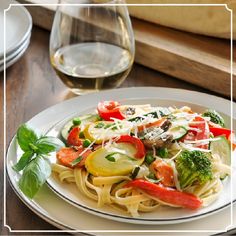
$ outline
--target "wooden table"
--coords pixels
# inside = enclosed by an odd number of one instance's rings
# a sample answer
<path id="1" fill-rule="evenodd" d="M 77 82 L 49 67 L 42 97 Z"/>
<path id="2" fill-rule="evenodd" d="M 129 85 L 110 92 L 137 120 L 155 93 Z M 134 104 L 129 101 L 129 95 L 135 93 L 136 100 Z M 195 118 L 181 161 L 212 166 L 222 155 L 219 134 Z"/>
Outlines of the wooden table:
<path id="1" fill-rule="evenodd" d="M 6 74 L 7 110 L 7 146 L 15 133 L 18 126 L 28 120 L 39 112 L 59 102 L 70 98 L 74 96 L 62 83 L 53 70 L 49 62 L 49 32 L 34 26 L 30 45 L 27 51 L 19 61 L 8 69 Z M 7 199 L 6 220 L 8 225 L 14 230 L 51 230 L 55 228 L 40 218 L 22 203 L 13 191 L 8 182 L 6 187 L 7 195 Z M 169 87 L 180 88 L 204 92 L 212 94 L 211 92 L 171 77 L 136 64 L 135 64 L 127 80 L 123 83 L 122 87 L 143 86 L 150 86 Z M 0 166 L 0 184 L 1 190 L 3 189 L 3 160 L 1 157 Z M 0 83 L 1 91 L 3 91 L 3 73 L 0 73 Z M 7 228 L 2 227 L 1 235 L 6 234 L 10 234 Z M 3 128 L 3 116 L 1 109 L 0 123 L 2 132 Z M 0 201 L 1 217 L 3 217 L 3 200 Z M 1 93 L 0 101 L 3 105 L 3 93 Z M 3 146 L 3 138 L 1 135 L 0 145 Z M 1 199 L 3 199 L 3 192 L 4 191 L 0 191 Z M 0 151 L 3 157 L 3 147 Z M 3 226 L 3 219 L 1 218 L 0 222 Z M 37 233 L 29 233 L 33 235 Z"/>

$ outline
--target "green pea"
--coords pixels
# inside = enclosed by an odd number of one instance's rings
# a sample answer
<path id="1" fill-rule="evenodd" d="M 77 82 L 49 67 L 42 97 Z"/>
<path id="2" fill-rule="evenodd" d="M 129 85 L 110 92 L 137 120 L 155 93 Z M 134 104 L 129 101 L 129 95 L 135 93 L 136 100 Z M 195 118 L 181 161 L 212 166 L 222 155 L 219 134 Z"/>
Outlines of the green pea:
<path id="1" fill-rule="evenodd" d="M 81 123 L 81 121 L 79 117 L 77 117 L 73 119 L 73 125 L 80 125 Z"/>
<path id="2" fill-rule="evenodd" d="M 155 162 L 155 158 L 151 153 L 147 153 L 145 157 L 145 161 L 149 166 L 154 160 Z"/>
<path id="3" fill-rule="evenodd" d="M 83 142 L 83 147 L 88 147 L 91 143 L 92 142 L 88 139 L 85 139 Z"/>

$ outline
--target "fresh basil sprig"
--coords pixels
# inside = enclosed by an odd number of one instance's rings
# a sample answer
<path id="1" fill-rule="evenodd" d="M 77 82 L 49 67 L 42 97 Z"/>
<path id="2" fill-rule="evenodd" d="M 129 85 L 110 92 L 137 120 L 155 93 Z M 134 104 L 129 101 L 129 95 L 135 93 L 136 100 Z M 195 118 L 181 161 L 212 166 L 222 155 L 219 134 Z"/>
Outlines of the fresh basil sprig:
<path id="1" fill-rule="evenodd" d="M 51 137 L 47 136 L 38 137 L 36 133 L 31 129 L 24 124 L 18 128 L 16 137 L 18 143 L 20 147 L 24 152 L 21 157 L 19 161 L 13 167 L 14 170 L 18 172 L 22 170 L 24 171 L 19 181 L 19 186 L 23 193 L 30 198 L 33 198 L 40 188 L 44 183 L 51 173 L 51 169 L 49 160 L 47 159 L 48 153 L 58 150 L 65 145 L 62 141 L 55 137 Z"/>

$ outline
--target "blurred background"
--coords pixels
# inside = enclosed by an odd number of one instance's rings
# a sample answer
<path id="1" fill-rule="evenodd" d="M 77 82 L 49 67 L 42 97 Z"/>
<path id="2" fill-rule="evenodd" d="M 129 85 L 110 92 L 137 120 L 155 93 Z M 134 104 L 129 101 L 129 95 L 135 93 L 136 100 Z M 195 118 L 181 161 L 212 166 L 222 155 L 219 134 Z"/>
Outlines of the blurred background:
<path id="1" fill-rule="evenodd" d="M 230 11 L 223 6 L 164 6 L 129 6 L 128 9 L 130 14 L 135 37 L 135 62 L 144 66 L 164 73 L 223 95 L 229 97 L 230 91 Z M 50 30 L 52 25 L 55 7 L 46 6 L 42 7 L 27 7 L 32 16 L 34 24 L 46 29 Z M 137 3 L 157 3 L 162 4 L 171 3 L 175 4 L 182 3 L 202 4 L 211 2 L 202 0 L 186 0 L 182 1 L 176 0 L 169 1 L 165 0 L 154 0 L 150 1 L 142 0 L 140 1 L 130 0 L 125 1 L 130 4 Z M 228 7 L 232 9 L 236 8 L 235 1 L 216 0 L 211 3 L 217 4 L 228 4 Z M 19 0 L 23 3 L 43 3 L 48 1 L 42 0 L 29 0 L 31 1 Z M 56 3 L 58 0 L 54 0 L 49 3 Z M 234 26 L 236 29 L 236 22 Z"/>

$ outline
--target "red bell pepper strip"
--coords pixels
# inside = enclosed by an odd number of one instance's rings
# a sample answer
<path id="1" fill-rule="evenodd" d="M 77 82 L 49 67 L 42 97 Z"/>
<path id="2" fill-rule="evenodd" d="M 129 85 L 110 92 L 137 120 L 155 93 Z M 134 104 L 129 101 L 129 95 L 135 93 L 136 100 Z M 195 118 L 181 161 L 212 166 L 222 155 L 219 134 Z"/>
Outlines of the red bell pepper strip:
<path id="1" fill-rule="evenodd" d="M 176 205 L 181 207 L 190 209 L 194 210 L 200 208 L 202 205 L 202 200 L 194 195 L 189 193 L 181 192 L 171 188 L 165 187 L 163 185 L 159 184 L 155 184 L 142 179 L 136 179 L 126 184 L 125 187 L 131 187 L 138 188 L 144 191 L 148 194 L 161 200 L 170 204 Z"/>
<path id="2" fill-rule="evenodd" d="M 126 117 L 120 112 L 119 106 L 121 105 L 116 101 L 105 101 L 103 102 L 99 102 L 97 108 L 97 110 L 100 116 L 101 117 L 105 120 L 108 121 L 112 121 L 111 117 L 112 118 L 115 118 L 121 120 L 122 120 Z"/>
<path id="3" fill-rule="evenodd" d="M 200 140 L 204 139 L 208 139 L 210 134 L 209 131 L 209 127 L 205 119 L 199 116 L 198 116 L 194 118 L 193 122 L 198 122 L 200 123 L 192 124 L 191 123 L 190 127 L 198 129 L 198 131 L 195 131 L 191 130 L 185 135 L 181 141 L 189 140 L 190 141 Z M 196 146 L 196 147 L 204 149 L 208 149 L 208 144 L 200 145 L 202 144 Z"/>
<path id="4" fill-rule="evenodd" d="M 84 148 L 81 147 L 77 149 L 75 149 L 71 147 L 63 147 L 65 148 L 61 148 L 57 153 L 56 156 L 59 162 L 63 165 L 71 168 L 78 167 L 83 167 L 85 163 L 85 161 L 87 157 L 92 151 L 89 149 L 83 154 L 80 162 L 74 166 L 73 167 L 72 162 L 80 156 L 80 152 L 81 154 L 83 150 L 84 152 Z"/>
<path id="5" fill-rule="evenodd" d="M 221 136 L 225 136 L 231 145 L 231 136 L 234 137 L 234 132 L 232 130 L 224 128 L 212 127 L 208 128 L 210 129 L 210 132 L 215 136 L 213 137 Z M 236 148 L 236 142 L 235 144 L 233 140 L 232 145 L 233 150 L 235 150 Z"/>
<path id="6" fill-rule="evenodd" d="M 182 138 L 181 137 L 180 141 L 183 142 L 186 140 L 190 141 L 194 141 L 196 136 L 196 132 L 191 130 L 189 131 L 188 131 L 186 135 Z"/>
<path id="7" fill-rule="evenodd" d="M 195 117 L 194 122 L 198 122 L 200 123 L 192 126 L 191 124 L 191 127 L 195 127 L 195 128 L 199 129 L 199 132 L 196 133 L 195 141 L 196 140 L 208 139 L 210 134 L 209 133 L 209 127 L 205 119 L 199 116 L 200 117 Z M 208 145 L 199 145 L 198 147 L 207 149 L 208 147 Z"/>
<path id="8" fill-rule="evenodd" d="M 82 140 L 79 138 L 80 128 L 77 126 L 73 128 L 70 132 L 67 138 L 67 144 L 71 146 L 78 146 L 82 145 Z"/>
<path id="9" fill-rule="evenodd" d="M 234 132 L 229 129 L 223 128 L 211 127 L 209 128 L 210 132 L 214 135 L 214 137 L 225 135 L 227 139 L 228 139 L 231 134 L 234 134 L 232 133 Z"/>
<path id="10" fill-rule="evenodd" d="M 139 159 L 139 158 L 143 158 L 145 156 L 146 152 L 144 145 L 140 139 L 135 137 L 133 137 L 129 135 L 121 135 L 119 139 L 115 142 L 118 143 L 123 143 L 121 142 L 129 143 L 135 146 L 135 147 L 137 151 L 135 155 L 135 157 Z"/>

